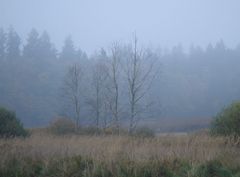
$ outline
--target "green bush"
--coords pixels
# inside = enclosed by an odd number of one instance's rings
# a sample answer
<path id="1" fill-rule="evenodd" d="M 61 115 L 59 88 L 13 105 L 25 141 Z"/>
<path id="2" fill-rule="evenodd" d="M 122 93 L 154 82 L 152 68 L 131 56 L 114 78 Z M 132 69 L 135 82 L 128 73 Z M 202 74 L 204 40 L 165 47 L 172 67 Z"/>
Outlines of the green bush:
<path id="1" fill-rule="evenodd" d="M 22 123 L 16 117 L 15 113 L 4 108 L 0 108 L 0 136 L 3 137 L 8 137 L 23 136 L 27 136 L 28 134 L 26 130 L 23 127 Z"/>
<path id="2" fill-rule="evenodd" d="M 59 135 L 71 134 L 76 132 L 76 127 L 74 123 L 71 119 L 67 118 L 58 118 L 56 119 L 52 122 L 51 122 L 49 127 L 48 128 L 50 132 L 54 134 Z"/>
<path id="3" fill-rule="evenodd" d="M 214 119 L 211 124 L 211 133 L 214 135 L 225 135 L 223 136 L 231 135 L 235 135 L 239 136 L 240 134 L 240 102 L 236 102 L 234 103 L 233 103 L 228 107 L 224 109 L 219 113 L 217 115 Z"/>

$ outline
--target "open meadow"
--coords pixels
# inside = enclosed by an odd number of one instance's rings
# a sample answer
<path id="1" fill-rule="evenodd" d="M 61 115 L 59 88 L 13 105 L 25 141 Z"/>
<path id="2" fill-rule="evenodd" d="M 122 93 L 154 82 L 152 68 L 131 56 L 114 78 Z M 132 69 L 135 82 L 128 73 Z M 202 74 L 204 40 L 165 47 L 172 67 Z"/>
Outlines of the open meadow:
<path id="1" fill-rule="evenodd" d="M 240 78 L 240 0 L 129 0 L 38 0 L 0 0 L 0 177 L 240 177 Z"/>
<path id="2" fill-rule="evenodd" d="M 156 177 L 160 176 L 167 177 L 181 177 L 185 176 L 194 177 L 205 177 L 240 176 L 240 149 L 235 140 L 235 145 L 231 138 L 211 137 L 206 133 L 186 134 L 166 134 L 151 138 L 147 138 L 111 135 L 103 136 L 86 136 L 80 135 L 56 136 L 49 134 L 36 132 L 27 138 L 0 139 L 0 176 L 3 177 L 51 177 L 109 177 L 113 176 L 120 177 Z"/>

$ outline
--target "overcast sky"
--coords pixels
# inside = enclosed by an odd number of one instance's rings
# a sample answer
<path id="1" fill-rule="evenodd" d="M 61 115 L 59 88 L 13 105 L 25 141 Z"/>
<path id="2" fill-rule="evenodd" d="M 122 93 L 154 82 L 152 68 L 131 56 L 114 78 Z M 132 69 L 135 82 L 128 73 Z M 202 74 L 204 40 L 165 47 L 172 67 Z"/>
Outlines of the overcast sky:
<path id="1" fill-rule="evenodd" d="M 67 35 L 71 34 L 76 45 L 89 53 L 101 47 L 108 47 L 111 42 L 116 40 L 123 41 L 129 40 L 135 30 L 142 43 L 146 45 L 169 47 L 180 43 L 185 47 L 195 44 L 205 46 L 210 42 L 214 43 L 222 38 L 229 47 L 235 47 L 240 41 L 240 0 L 0 0 L 0 27 L 7 28 L 10 24 L 14 27 L 21 37 L 26 38 L 26 36 L 33 27 L 40 31 L 47 30 L 50 35 L 52 40 L 59 49 L 62 45 L 64 40 Z"/>

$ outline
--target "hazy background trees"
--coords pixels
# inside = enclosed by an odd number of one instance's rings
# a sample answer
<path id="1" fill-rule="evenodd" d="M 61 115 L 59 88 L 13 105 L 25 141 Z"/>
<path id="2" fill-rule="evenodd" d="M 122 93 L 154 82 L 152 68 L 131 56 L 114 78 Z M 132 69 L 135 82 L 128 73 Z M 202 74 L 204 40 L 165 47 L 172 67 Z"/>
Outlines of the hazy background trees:
<path id="1" fill-rule="evenodd" d="M 66 75 L 64 81 L 64 83 L 63 87 L 64 91 L 63 96 L 67 98 L 67 100 L 66 100 L 70 105 L 69 109 L 72 109 L 74 113 L 74 118 L 76 126 L 76 128 L 79 128 L 80 126 L 81 115 L 80 114 L 82 105 L 83 93 L 83 86 L 82 88 L 83 82 L 83 78 L 84 74 L 82 69 L 80 65 L 78 63 L 74 63 L 73 65 L 69 67 Z"/>
<path id="2" fill-rule="evenodd" d="M 15 60 L 20 58 L 20 45 L 21 41 L 20 38 L 16 32 L 13 28 L 14 27 L 10 27 L 7 34 L 6 51 L 6 58 L 9 60 Z"/>
<path id="3" fill-rule="evenodd" d="M 86 53 L 76 46 L 71 38 L 67 37 L 62 49 L 58 51 L 52 42 L 50 37 L 47 32 L 40 33 L 35 29 L 31 30 L 27 39 L 21 39 L 15 30 L 11 27 L 8 29 L 0 29 L 0 105 L 16 111 L 20 118 L 26 126 L 37 126 L 46 125 L 50 120 L 58 115 L 70 111 L 63 108 L 62 93 L 63 80 L 70 66 L 77 62 L 83 70 L 84 76 L 82 83 L 83 91 L 81 115 L 81 123 L 90 125 L 107 126 L 113 123 L 114 115 L 109 106 L 114 106 L 114 104 L 108 104 L 114 101 L 113 96 L 116 92 L 116 85 L 113 93 L 114 84 L 113 80 L 114 76 L 110 66 L 115 54 L 121 61 L 118 66 L 120 70 L 118 74 L 118 109 L 117 114 L 119 123 L 127 126 L 131 112 L 129 108 L 129 83 L 127 74 L 123 59 L 131 59 L 130 55 L 133 51 L 128 42 L 119 44 L 116 51 L 112 51 L 111 47 L 93 54 L 86 55 Z M 231 49 L 226 46 L 222 40 L 215 44 L 211 44 L 205 48 L 192 45 L 186 53 L 180 45 L 171 49 L 165 50 L 158 49 L 146 50 L 144 51 L 154 58 L 158 58 L 154 66 L 161 65 L 160 72 L 156 74 L 154 81 L 151 85 L 151 89 L 138 106 L 140 108 L 144 103 L 144 106 L 153 103 L 148 111 L 134 118 L 141 119 L 140 124 L 150 125 L 158 128 L 163 125 L 171 130 L 175 128 L 170 124 L 177 124 L 180 128 L 188 128 L 180 122 L 188 122 L 192 124 L 188 126 L 207 126 L 210 121 L 210 117 L 214 115 L 224 106 L 235 100 L 239 99 L 240 85 L 238 77 L 240 73 L 239 67 L 240 61 L 240 47 Z M 147 71 L 145 59 L 142 64 L 144 71 L 143 73 Z M 140 43 L 138 52 L 142 48 Z M 132 64 L 129 68 L 135 69 Z M 162 106 L 155 104 L 160 102 Z M 74 116 L 69 114 L 70 117 Z"/>
<path id="4" fill-rule="evenodd" d="M 106 64 L 106 59 L 107 61 L 108 57 L 104 49 L 102 49 L 99 53 L 92 57 L 93 62 L 92 66 L 92 70 L 90 78 L 90 86 L 91 92 L 88 97 L 87 95 L 87 99 L 86 103 L 90 106 L 90 108 L 94 113 L 93 117 L 95 117 L 94 120 L 96 127 L 100 128 L 101 127 L 106 128 L 109 122 L 107 121 L 108 117 L 107 113 L 108 111 L 108 105 L 107 94 L 108 96 L 107 88 L 109 69 Z"/>
<path id="5" fill-rule="evenodd" d="M 3 29 L 1 27 L 0 32 L 0 59 L 3 60 L 5 56 L 5 51 L 6 39 L 6 35 Z"/>

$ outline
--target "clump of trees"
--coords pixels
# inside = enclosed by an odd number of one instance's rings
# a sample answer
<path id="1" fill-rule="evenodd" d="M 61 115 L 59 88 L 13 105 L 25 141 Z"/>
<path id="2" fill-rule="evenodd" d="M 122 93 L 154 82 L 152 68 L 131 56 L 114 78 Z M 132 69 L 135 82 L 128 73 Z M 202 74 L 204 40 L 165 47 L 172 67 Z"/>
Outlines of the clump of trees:
<path id="1" fill-rule="evenodd" d="M 1 108 L 0 106 L 0 137 L 10 137 L 23 136 L 27 136 L 28 134 L 28 132 L 24 129 L 22 124 L 19 119 L 16 118 L 16 114 L 15 113 L 4 108 Z"/>
<path id="2" fill-rule="evenodd" d="M 70 36 L 65 39 L 62 49 L 57 49 L 46 31 L 41 32 L 34 29 L 30 32 L 26 39 L 21 38 L 11 26 L 8 30 L 0 28 L 0 82 L 5 84 L 0 84 L 0 104 L 13 108 L 26 126 L 46 126 L 57 113 L 62 116 L 79 120 L 79 126 L 95 126 L 101 128 L 118 125 L 124 122 L 130 131 L 134 130 L 139 121 L 145 118 L 154 120 L 158 119 L 160 128 L 165 131 L 171 130 L 163 124 L 160 118 L 169 117 L 168 122 L 174 122 L 178 131 L 184 128 L 178 123 L 185 117 L 197 117 L 207 118 L 220 109 L 226 103 L 239 98 L 238 92 L 240 85 L 238 81 L 240 59 L 240 46 L 230 49 L 222 41 L 204 48 L 197 46 L 192 46 L 187 54 L 180 45 L 164 50 L 160 48 L 154 51 L 142 48 L 138 41 L 134 39 L 130 44 L 123 44 L 116 43 L 111 45 L 109 49 L 103 49 L 98 52 L 88 55 L 76 45 Z M 62 82 L 65 74 L 69 76 L 68 67 L 75 67 L 75 71 L 80 70 L 81 76 L 78 87 L 80 91 L 76 103 L 75 110 L 69 99 L 60 102 Z M 157 73 L 150 66 L 156 67 L 162 64 L 161 72 Z M 158 58 L 156 62 L 147 62 L 154 58 Z M 64 97 L 71 96 L 65 92 Z M 75 112 L 79 110 L 78 117 Z M 204 126 L 208 125 L 207 120 Z M 221 84 L 221 89 L 217 88 Z M 179 122 L 174 119 L 178 118 Z"/>
<path id="3" fill-rule="evenodd" d="M 220 135 L 227 136 L 229 135 L 240 136 L 240 102 L 234 102 L 229 106 L 225 108 L 219 113 L 217 115 L 212 122 L 211 127 L 211 133 L 215 135 Z"/>
<path id="4" fill-rule="evenodd" d="M 98 55 L 92 57 L 93 63 L 91 67 L 92 71 L 90 73 L 86 73 L 83 66 L 79 63 L 75 63 L 69 67 L 64 82 L 64 95 L 67 99 L 73 111 L 72 117 L 74 117 L 76 129 L 80 128 L 82 119 L 81 112 L 84 106 L 83 100 L 85 99 L 87 104 L 91 109 L 93 113 L 95 127 L 100 128 L 105 128 L 110 127 L 115 129 L 119 133 L 122 122 L 127 122 L 128 131 L 131 135 L 135 130 L 144 112 L 150 105 L 145 99 L 146 95 L 148 94 L 153 80 L 158 69 L 155 64 L 155 61 L 159 58 L 149 49 L 141 48 L 137 45 L 139 44 L 136 35 L 132 43 L 125 45 L 121 45 L 117 42 L 113 43 L 108 53 L 103 48 Z M 84 91 L 83 84 L 89 82 L 89 92 Z"/>

